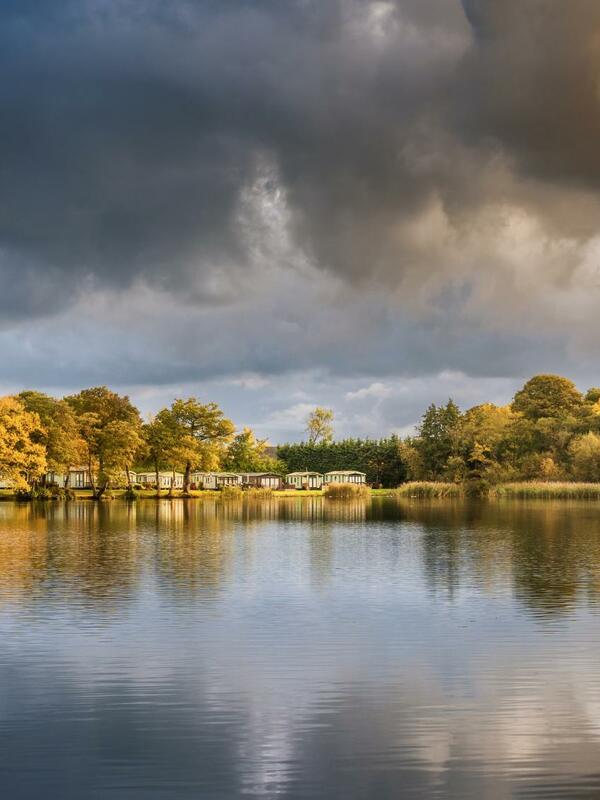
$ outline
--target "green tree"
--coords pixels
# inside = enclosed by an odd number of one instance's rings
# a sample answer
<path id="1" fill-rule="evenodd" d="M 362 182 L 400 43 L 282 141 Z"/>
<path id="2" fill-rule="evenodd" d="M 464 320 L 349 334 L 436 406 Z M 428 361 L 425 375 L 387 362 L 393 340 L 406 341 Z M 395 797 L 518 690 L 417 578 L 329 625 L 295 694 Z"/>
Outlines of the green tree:
<path id="1" fill-rule="evenodd" d="M 330 443 L 333 441 L 334 427 L 333 429 L 334 414 L 333 410 L 322 407 L 316 407 L 308 416 L 306 422 L 306 432 L 308 436 L 308 443 L 313 445 L 319 443 Z"/>
<path id="2" fill-rule="evenodd" d="M 594 405 L 600 402 L 600 387 L 591 387 L 586 393 L 584 398 L 584 402 L 591 405 Z"/>
<path id="3" fill-rule="evenodd" d="M 396 487 L 406 480 L 407 471 L 405 462 L 402 453 L 402 444 L 400 438 L 394 434 L 390 437 L 373 444 L 372 452 L 367 462 L 367 476 L 370 483 L 387 487 Z"/>
<path id="4" fill-rule="evenodd" d="M 13 397 L 0 397 L 0 476 L 12 484 L 15 490 L 28 491 L 33 483 L 45 473 L 47 467 L 46 462 L 45 447 L 40 441 L 44 433 L 39 417 L 36 413 L 28 412 L 19 400 Z"/>
<path id="5" fill-rule="evenodd" d="M 451 398 L 445 406 L 438 407 L 434 404 L 430 405 L 423 416 L 419 429 L 418 447 L 421 455 L 425 476 L 436 481 L 443 478 L 450 456 L 459 455 L 458 450 L 461 420 L 461 411 Z"/>
<path id="6" fill-rule="evenodd" d="M 81 437 L 85 445 L 86 459 L 95 499 L 100 499 L 113 481 L 125 472 L 129 484 L 130 478 L 130 468 L 140 448 L 143 444 L 140 415 L 127 396 L 121 396 L 105 387 L 94 387 L 65 398 L 75 413 Z"/>
<path id="7" fill-rule="evenodd" d="M 228 447 L 224 465 L 226 469 L 235 472 L 265 472 L 270 471 L 280 473 L 285 467 L 280 461 L 268 455 L 266 451 L 267 444 L 266 440 L 258 440 L 250 428 L 246 427 L 235 436 Z"/>
<path id="8" fill-rule="evenodd" d="M 171 412 L 179 433 L 181 451 L 184 464 L 184 477 L 183 494 L 189 494 L 192 469 L 211 469 L 221 456 L 224 446 L 230 441 L 235 429 L 233 423 L 225 417 L 222 411 L 216 403 L 203 404 L 193 397 L 186 400 L 182 399 L 175 400 L 171 407 Z"/>

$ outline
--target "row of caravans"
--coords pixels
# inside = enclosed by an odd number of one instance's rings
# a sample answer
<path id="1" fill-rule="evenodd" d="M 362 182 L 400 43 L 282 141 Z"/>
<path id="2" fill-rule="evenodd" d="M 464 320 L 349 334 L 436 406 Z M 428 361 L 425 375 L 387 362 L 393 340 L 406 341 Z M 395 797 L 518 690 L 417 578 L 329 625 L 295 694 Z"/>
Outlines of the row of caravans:
<path id="1" fill-rule="evenodd" d="M 225 472 L 192 472 L 191 477 L 191 489 L 217 490 L 230 486 L 236 486 L 242 488 L 268 488 L 276 490 L 285 489 L 320 489 L 324 485 L 334 483 L 347 483 L 366 484 L 366 473 L 350 470 L 328 472 L 324 474 L 310 471 L 290 473 L 283 477 L 276 473 L 270 472 L 237 473 Z M 160 472 L 159 474 L 160 488 L 168 488 L 172 485 L 174 489 L 183 488 L 183 473 Z M 156 486 L 156 472 L 138 472 L 135 483 L 144 486 Z"/>
<path id="2" fill-rule="evenodd" d="M 328 484 L 337 483 L 345 483 L 366 484 L 366 473 L 354 470 L 335 470 L 323 474 L 312 471 L 292 472 L 283 477 L 276 473 L 270 472 L 237 473 L 227 472 L 192 472 L 191 477 L 191 489 L 218 490 L 228 486 L 247 488 L 295 489 L 296 490 L 319 489 Z M 69 475 L 49 472 L 46 477 L 46 482 L 75 489 L 87 489 L 91 487 L 90 474 L 86 468 L 76 468 L 69 471 Z M 181 472 L 160 471 L 158 475 L 158 485 L 160 489 L 183 489 L 184 476 Z M 144 487 L 155 488 L 157 484 L 156 471 L 131 471 L 130 476 L 131 483 Z M 126 482 L 125 474 L 122 483 Z"/>

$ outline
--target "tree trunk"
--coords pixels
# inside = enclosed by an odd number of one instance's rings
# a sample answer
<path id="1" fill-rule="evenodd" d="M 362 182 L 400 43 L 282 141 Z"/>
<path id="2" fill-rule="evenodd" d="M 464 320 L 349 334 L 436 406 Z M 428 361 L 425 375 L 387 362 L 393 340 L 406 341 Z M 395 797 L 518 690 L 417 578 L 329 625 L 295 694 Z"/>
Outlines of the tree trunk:
<path id="1" fill-rule="evenodd" d="M 190 493 L 191 471 L 191 462 L 187 461 L 185 468 L 183 486 L 183 495 L 188 497 Z"/>
<path id="2" fill-rule="evenodd" d="M 172 471 L 172 475 L 170 483 L 170 485 L 168 493 L 168 497 L 173 497 L 173 492 L 175 480 L 175 469 L 173 466 Z"/>
<path id="3" fill-rule="evenodd" d="M 156 497 L 160 497 L 161 495 L 160 484 L 159 465 L 158 460 L 155 460 L 155 467 L 156 489 Z"/>
<path id="4" fill-rule="evenodd" d="M 98 499 L 97 495 L 97 491 L 94 477 L 92 469 L 92 460 L 90 455 L 88 462 L 88 469 L 89 479 L 92 491 L 92 495 L 94 499 Z"/>
<path id="5" fill-rule="evenodd" d="M 129 466 L 126 467 L 127 485 L 128 489 L 131 493 L 132 489 L 131 473 L 129 467 Z"/>

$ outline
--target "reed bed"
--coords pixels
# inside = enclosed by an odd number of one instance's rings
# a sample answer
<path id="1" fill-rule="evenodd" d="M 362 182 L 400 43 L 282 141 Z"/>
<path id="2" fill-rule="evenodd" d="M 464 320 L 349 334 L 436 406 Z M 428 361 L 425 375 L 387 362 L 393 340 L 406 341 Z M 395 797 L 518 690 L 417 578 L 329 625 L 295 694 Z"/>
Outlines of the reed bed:
<path id="1" fill-rule="evenodd" d="M 224 486 L 220 491 L 220 497 L 223 499 L 240 499 L 243 494 L 242 489 L 238 486 Z"/>
<path id="2" fill-rule="evenodd" d="M 253 499 L 257 500 L 271 498 L 273 495 L 273 489 L 269 487 L 255 487 L 244 490 L 244 496 L 249 499 Z"/>
<path id="3" fill-rule="evenodd" d="M 323 486 L 323 496 L 329 499 L 343 500 L 350 499 L 370 498 L 371 494 L 370 488 L 363 484 L 341 483 L 331 483 Z"/>
<path id="4" fill-rule="evenodd" d="M 551 482 L 531 481 L 529 482 L 517 482 L 498 485 L 492 491 L 496 496 L 501 497 L 521 499 L 600 499 L 600 483 L 565 482 Z"/>
<path id="5" fill-rule="evenodd" d="M 464 490 L 460 485 L 453 483 L 426 481 L 416 481 L 405 483 L 393 491 L 396 495 L 402 497 L 427 498 L 444 498 L 459 497 L 464 494 Z"/>

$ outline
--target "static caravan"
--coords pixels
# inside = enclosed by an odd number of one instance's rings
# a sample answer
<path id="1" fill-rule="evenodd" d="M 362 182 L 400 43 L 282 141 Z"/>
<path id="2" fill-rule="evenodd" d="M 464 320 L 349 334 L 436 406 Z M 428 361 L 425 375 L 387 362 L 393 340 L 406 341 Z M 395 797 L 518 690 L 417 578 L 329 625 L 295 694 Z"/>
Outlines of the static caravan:
<path id="1" fill-rule="evenodd" d="M 278 473 L 270 472 L 260 472 L 256 473 L 244 473 L 241 475 L 243 484 L 250 487 L 265 488 L 278 489 L 282 488 L 283 482 L 282 478 Z"/>
<path id="2" fill-rule="evenodd" d="M 309 471 L 297 472 L 289 473 L 286 477 L 286 481 L 293 489 L 320 489 L 323 484 L 323 476 L 321 473 Z"/>
<path id="3" fill-rule="evenodd" d="M 242 479 L 240 475 L 233 473 L 222 472 L 218 473 L 206 473 L 203 483 L 203 487 L 206 489 L 220 489 L 226 486 L 241 486 L 242 482 Z"/>
<path id="4" fill-rule="evenodd" d="M 341 483 L 366 484 L 366 474 L 362 472 L 351 470 L 336 470 L 326 473 L 324 476 L 324 483 L 328 484 L 335 483 Z"/>
<path id="5" fill-rule="evenodd" d="M 61 487 L 73 489 L 91 489 L 91 483 L 89 469 L 82 467 L 76 467 L 69 470 L 68 474 L 51 471 L 46 474 L 46 482 L 49 484 L 55 484 Z"/>
<path id="6" fill-rule="evenodd" d="M 192 472 L 190 476 L 190 484 L 193 489 L 198 489 L 213 488 L 212 486 L 210 487 L 206 484 L 210 483 L 210 473 L 204 472 Z"/>
<path id="7" fill-rule="evenodd" d="M 13 482 L 9 480 L 0 475 L 0 489 L 11 489 L 13 484 L 11 483 Z"/>
<path id="8" fill-rule="evenodd" d="M 281 489 L 283 483 L 280 475 L 272 472 L 263 472 L 261 473 L 243 473 L 241 476 L 243 486 L 257 488 Z"/>
<path id="9" fill-rule="evenodd" d="M 158 488 L 163 489 L 170 489 L 172 484 L 174 488 L 180 489 L 183 488 L 183 474 L 176 472 L 174 476 L 172 472 L 168 471 L 160 471 L 158 477 L 159 481 Z M 136 482 L 142 486 L 156 488 L 156 473 L 152 471 L 150 472 L 140 472 L 136 473 Z"/>

